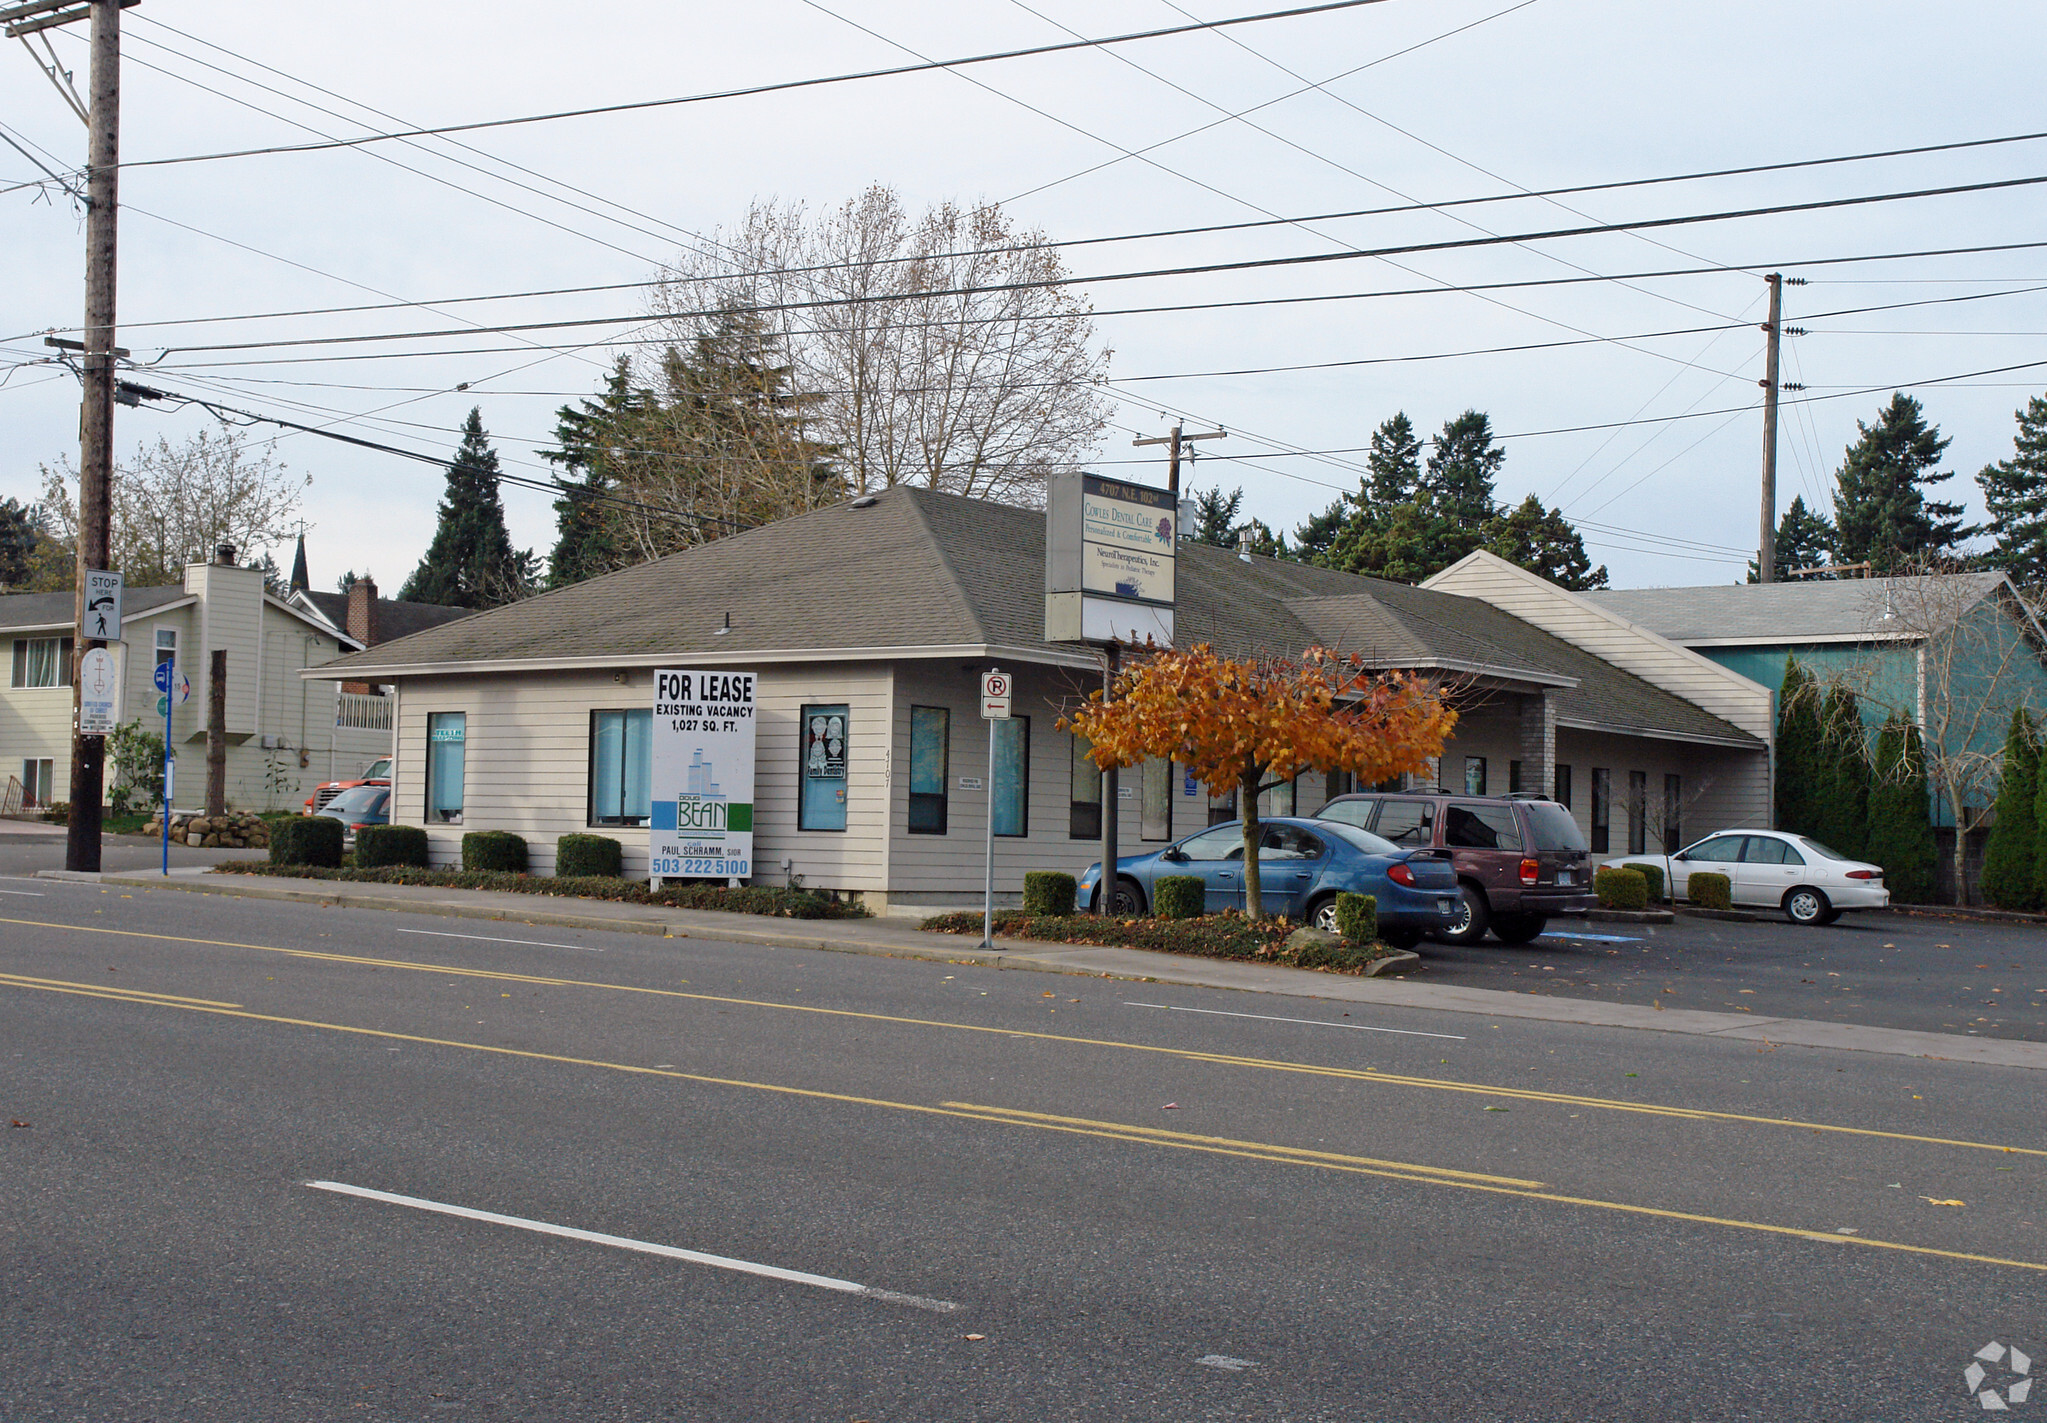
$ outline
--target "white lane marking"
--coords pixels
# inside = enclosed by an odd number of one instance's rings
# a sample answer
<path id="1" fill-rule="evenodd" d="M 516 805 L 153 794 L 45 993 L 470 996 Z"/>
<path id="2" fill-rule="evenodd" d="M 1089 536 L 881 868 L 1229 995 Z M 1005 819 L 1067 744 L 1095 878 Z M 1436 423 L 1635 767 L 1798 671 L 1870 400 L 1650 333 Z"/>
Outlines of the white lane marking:
<path id="1" fill-rule="evenodd" d="M 1197 1364 L 1227 1371 L 1240 1371 L 1255 1366 L 1255 1362 L 1224 1355 L 1212 1354 L 1195 1360 Z"/>
<path id="2" fill-rule="evenodd" d="M 1332 1027 L 1392 1034 L 1459 1040 L 1467 1040 L 1464 1035 L 1455 1035 L 1408 1030 L 1400 1030 L 1359 1024 L 1337 1023 L 1324 1020 L 1311 1020 L 1159 1004 L 1125 1001 L 1123 1006 L 1253 1019 L 1264 1021 Z"/>
<path id="3" fill-rule="evenodd" d="M 874 1299 L 883 1302 L 944 1313 L 958 1310 L 958 1304 L 864 1286 L 856 1282 L 648 1242 L 324 1180 L 306 1182 L 313 1189 L 638 1252 Z"/>
<path id="4" fill-rule="evenodd" d="M 591 952 L 604 952 L 602 948 L 590 946 L 538 941 L 530 941 L 489 936 L 483 936 L 405 928 L 397 928 L 395 932 L 437 937 L 446 937 L 478 941 L 540 947 L 555 947 L 569 949 L 578 949 Z"/>
<path id="5" fill-rule="evenodd" d="M 1639 937 L 1597 934 L 1567 931 L 1548 931 L 1538 937 L 1542 938 L 1574 940 L 1597 942 L 1626 943 L 1643 942 Z"/>
<path id="6" fill-rule="evenodd" d="M 27 897 L 45 897 L 42 892 L 37 892 L 19 891 L 0 889 L 0 894 Z"/>

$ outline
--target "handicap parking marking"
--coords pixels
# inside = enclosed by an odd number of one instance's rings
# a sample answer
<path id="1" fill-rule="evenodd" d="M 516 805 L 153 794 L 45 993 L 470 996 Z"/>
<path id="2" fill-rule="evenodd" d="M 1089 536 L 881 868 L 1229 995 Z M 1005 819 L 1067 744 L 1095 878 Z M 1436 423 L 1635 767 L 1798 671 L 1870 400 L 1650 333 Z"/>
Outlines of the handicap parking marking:
<path id="1" fill-rule="evenodd" d="M 1634 943 L 1643 941 L 1640 937 L 1561 931 L 1550 931 L 1538 936 L 1544 939 L 1555 939 L 1610 943 Z"/>

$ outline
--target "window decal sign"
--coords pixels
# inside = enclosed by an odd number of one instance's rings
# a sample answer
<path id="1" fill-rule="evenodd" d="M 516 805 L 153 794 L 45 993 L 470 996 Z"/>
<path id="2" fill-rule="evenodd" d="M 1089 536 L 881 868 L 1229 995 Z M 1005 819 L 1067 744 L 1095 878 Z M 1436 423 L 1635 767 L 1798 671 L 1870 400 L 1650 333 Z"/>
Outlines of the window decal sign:
<path id="1" fill-rule="evenodd" d="M 756 732 L 756 673 L 718 668 L 691 667 L 656 671 L 651 725 L 650 877 L 743 880 L 751 875 Z"/>
<path id="2" fill-rule="evenodd" d="M 844 717 L 836 713 L 813 713 L 804 728 L 805 742 L 804 766 L 806 778 L 812 780 L 844 781 L 846 774 L 846 730 Z"/>

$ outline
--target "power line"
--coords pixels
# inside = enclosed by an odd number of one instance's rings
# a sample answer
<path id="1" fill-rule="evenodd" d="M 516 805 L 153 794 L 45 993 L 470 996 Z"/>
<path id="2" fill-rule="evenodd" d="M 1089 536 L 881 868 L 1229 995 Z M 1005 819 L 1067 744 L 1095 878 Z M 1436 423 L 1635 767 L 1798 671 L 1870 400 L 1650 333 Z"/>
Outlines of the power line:
<path id="1" fill-rule="evenodd" d="M 158 166 L 248 157 L 321 151 L 385 141 L 433 136 L 747 97 L 1067 52 L 1085 48 L 1128 43 L 1275 20 L 1303 17 L 1379 4 L 1387 0 L 1330 0 L 1326 3 L 1083 40 L 971 55 L 963 57 L 651 100 L 633 101 L 499 119 L 403 130 L 311 144 L 273 146 L 127 162 L 126 167 Z"/>

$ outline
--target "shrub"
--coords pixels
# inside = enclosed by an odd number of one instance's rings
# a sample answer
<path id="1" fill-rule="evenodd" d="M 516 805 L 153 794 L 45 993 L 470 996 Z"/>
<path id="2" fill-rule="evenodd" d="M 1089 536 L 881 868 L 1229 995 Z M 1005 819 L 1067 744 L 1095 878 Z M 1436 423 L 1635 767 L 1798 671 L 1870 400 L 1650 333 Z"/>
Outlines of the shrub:
<path id="1" fill-rule="evenodd" d="M 362 827 L 356 834 L 353 864 L 358 868 L 372 868 L 384 866 L 408 866 L 425 868 L 429 863 L 429 838 L 424 828 L 414 826 L 375 825 Z"/>
<path id="2" fill-rule="evenodd" d="M 836 901 L 813 891 L 761 886 L 736 888 L 703 882 L 673 885 L 653 894 L 644 883 L 612 877 L 560 878 L 515 873 L 392 866 L 369 868 L 335 868 L 300 865 L 276 866 L 253 860 L 225 862 L 213 867 L 214 874 L 274 874 L 281 877 L 364 883 L 416 885 L 579 898 L 810 919 L 847 919 L 872 917 L 860 905 Z"/>
<path id="3" fill-rule="evenodd" d="M 528 866 L 527 844 L 523 837 L 504 831 L 476 831 L 467 833 L 462 838 L 462 865 L 464 870 L 525 874 Z"/>
<path id="4" fill-rule="evenodd" d="M 279 866 L 295 865 L 334 868 L 342 863 L 344 828 L 340 820 L 324 816 L 301 816 L 277 823 L 271 830 L 269 853 L 270 863 Z"/>
<path id="5" fill-rule="evenodd" d="M 622 847 L 619 841 L 607 837 L 584 834 L 567 834 L 557 840 L 555 873 L 557 877 L 619 877 L 622 872 Z"/>
<path id="6" fill-rule="evenodd" d="M 1171 875 L 1161 877 L 1154 881 L 1153 907 L 1157 917 L 1173 920 L 1198 918 L 1204 913 L 1206 889 L 1205 883 L 1199 876 Z"/>
<path id="7" fill-rule="evenodd" d="M 1687 897 L 1694 904 L 1703 908 L 1718 910 L 1727 910 L 1732 908 L 1731 889 L 1731 880 L 1728 875 L 1715 872 L 1693 872 L 1687 879 Z"/>
<path id="8" fill-rule="evenodd" d="M 1647 900 L 1651 902 L 1660 902 L 1665 898 L 1664 873 L 1661 866 L 1644 863 L 1630 863 L 1624 868 L 1632 869 L 1641 875 L 1645 881 Z"/>
<path id="9" fill-rule="evenodd" d="M 1076 911 L 1077 879 L 1069 873 L 1046 871 L 1032 871 L 1025 874 L 1022 900 L 1023 912 L 1035 916 L 1070 916 Z"/>
<path id="10" fill-rule="evenodd" d="M 1647 881 L 1636 866 L 1604 866 L 1595 871 L 1594 890 L 1600 903 L 1604 908 L 1626 910 L 1642 910 L 1648 904 Z"/>
<path id="11" fill-rule="evenodd" d="M 1207 958 L 1228 959 L 1355 973 L 1388 954 L 1381 946 L 1323 942 L 1292 946 L 1286 942 L 1299 928 L 1282 918 L 1251 920 L 1234 911 L 1184 920 L 1153 918 L 1118 919 L 1102 916 L 1034 916 L 1011 910 L 995 916 L 994 930 L 1004 936 L 1070 944 L 1126 946 Z M 979 913 L 956 912 L 925 919 L 921 926 L 925 931 L 979 935 L 983 920 Z"/>
<path id="12" fill-rule="evenodd" d="M 70 816 L 70 804 L 66 801 L 55 801 L 47 804 L 41 812 L 41 817 L 45 822 L 57 824 L 68 824 Z"/>
<path id="13" fill-rule="evenodd" d="M 1375 896 L 1344 892 L 1336 896 L 1335 917 L 1339 933 L 1352 944 L 1366 944 L 1375 941 L 1378 936 Z"/>

